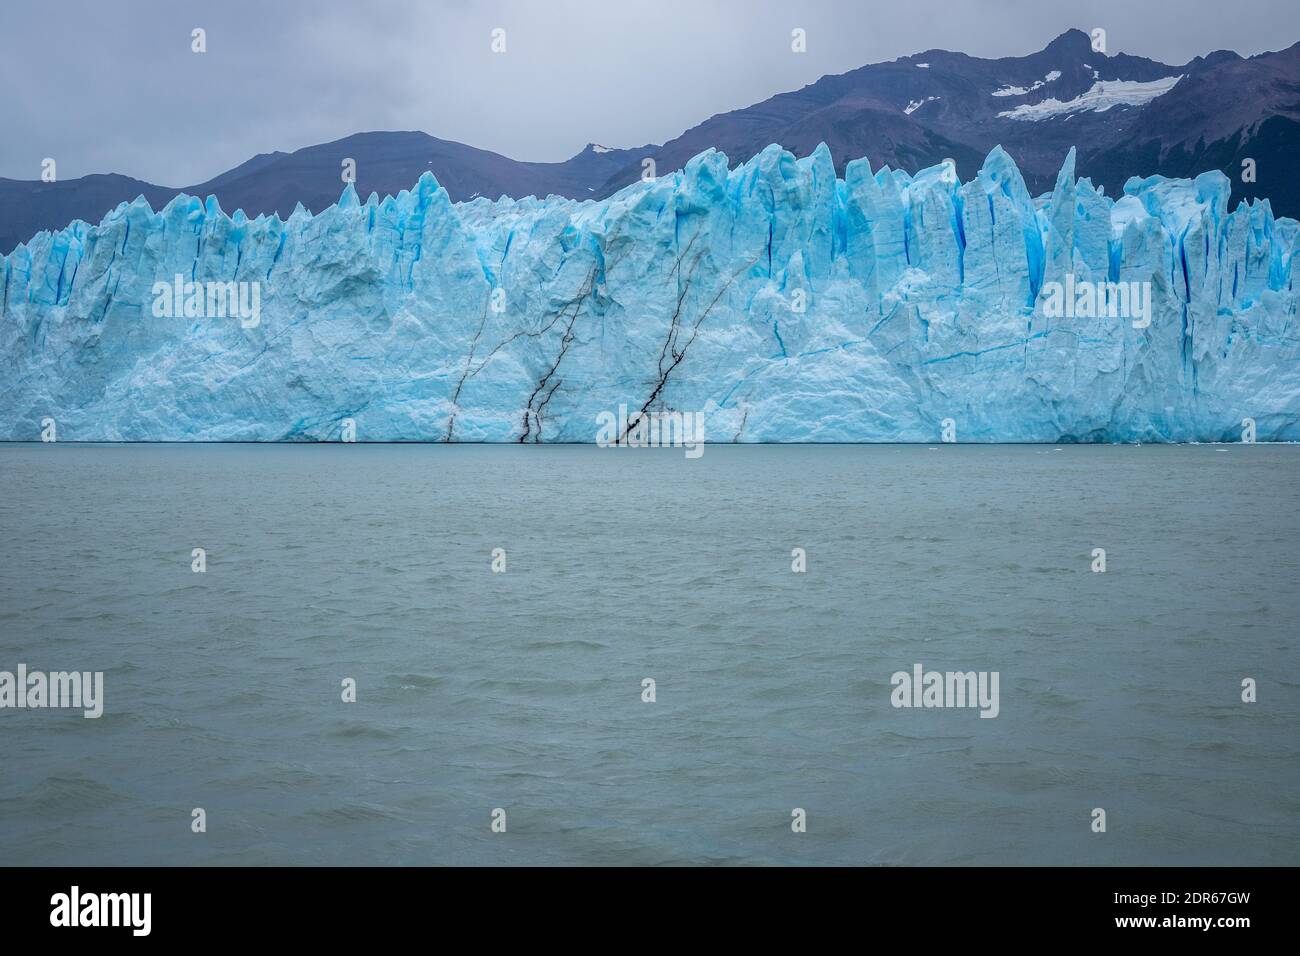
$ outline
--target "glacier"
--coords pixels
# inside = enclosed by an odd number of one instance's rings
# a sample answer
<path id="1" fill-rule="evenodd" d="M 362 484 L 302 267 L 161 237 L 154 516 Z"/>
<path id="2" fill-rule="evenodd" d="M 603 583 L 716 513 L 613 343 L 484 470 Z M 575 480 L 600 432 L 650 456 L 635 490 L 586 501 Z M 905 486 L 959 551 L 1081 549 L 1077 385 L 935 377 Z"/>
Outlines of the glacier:
<path id="1" fill-rule="evenodd" d="M 681 171 L 633 184 L 606 200 L 480 198 L 455 205 L 430 173 L 395 197 L 360 199 L 349 183 L 337 204 L 314 215 L 300 207 L 288 218 L 226 214 L 215 199 L 178 196 L 157 212 L 140 198 L 90 223 L 39 234 L 0 259 L 0 439 L 34 441 L 52 419 L 60 441 L 338 441 L 350 427 L 359 441 L 594 442 L 598 417 L 616 409 L 705 414 L 708 442 L 1118 442 L 1238 441 L 1249 418 L 1260 441 L 1300 440 L 1300 338 L 1295 327 L 1297 221 L 1273 216 L 1267 200 L 1228 210 L 1229 182 L 1220 171 L 1185 180 L 1134 177 L 1115 198 L 1075 175 L 1071 151 L 1050 194 L 1033 198 L 1009 154 L 995 147 L 973 181 L 961 182 L 949 162 L 911 174 L 855 159 L 839 178 L 826 146 L 802 159 L 773 145 L 735 168 L 715 149 L 698 155 Z M 1046 289 L 1069 283 L 1149 283 L 1150 321 L 1051 312 Z M 261 301 L 256 324 L 213 312 L 203 300 L 158 314 L 158 286 L 185 283 L 253 283 Z"/>

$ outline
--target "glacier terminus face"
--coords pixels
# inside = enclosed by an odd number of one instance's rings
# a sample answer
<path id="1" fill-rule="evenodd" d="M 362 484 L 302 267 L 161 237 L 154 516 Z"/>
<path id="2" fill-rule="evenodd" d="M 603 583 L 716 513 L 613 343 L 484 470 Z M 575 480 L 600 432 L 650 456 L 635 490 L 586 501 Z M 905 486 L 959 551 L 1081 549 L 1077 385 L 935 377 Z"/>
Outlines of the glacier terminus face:
<path id="1" fill-rule="evenodd" d="M 1298 223 L 1273 216 L 1267 201 L 1228 210 L 1229 182 L 1220 171 L 1185 180 L 1131 178 L 1117 199 L 1075 177 L 1072 151 L 1050 194 L 1032 199 L 1016 166 L 1001 148 L 992 150 L 974 181 L 961 183 L 948 162 L 911 175 L 856 159 L 839 179 L 825 146 L 802 160 L 773 145 L 735 169 L 714 149 L 697 156 L 681 171 L 630 186 L 606 200 L 481 198 L 455 205 L 430 173 L 398 196 L 361 202 L 349 183 L 337 204 L 314 216 L 300 207 L 288 218 L 224 214 L 217 203 L 181 195 L 156 212 L 142 199 L 118 207 L 100 223 L 41 233 L 0 259 L 0 439 L 33 441 L 54 426 L 59 441 L 281 440 L 595 442 L 601 437 L 633 442 L 649 420 L 698 422 L 708 442 L 1134 442 L 1240 441 L 1246 427 L 1261 441 L 1300 440 L 1300 348 L 1293 269 Z"/>

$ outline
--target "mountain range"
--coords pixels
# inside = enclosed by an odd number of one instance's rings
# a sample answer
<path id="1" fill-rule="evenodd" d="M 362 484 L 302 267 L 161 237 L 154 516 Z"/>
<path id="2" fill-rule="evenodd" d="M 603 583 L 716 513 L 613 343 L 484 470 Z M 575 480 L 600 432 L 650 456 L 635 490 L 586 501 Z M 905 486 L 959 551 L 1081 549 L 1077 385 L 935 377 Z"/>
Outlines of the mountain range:
<path id="1" fill-rule="evenodd" d="M 316 213 L 339 200 L 343 159 L 355 159 L 357 192 L 395 195 L 431 171 L 453 200 L 553 194 L 573 199 L 603 199 L 641 178 L 645 159 L 653 159 L 658 175 L 679 169 L 696 154 L 715 146 L 738 164 L 775 143 L 804 158 L 825 142 L 839 175 L 856 158 L 913 172 L 951 158 L 961 179 L 973 178 L 990 149 L 1000 145 L 1013 157 L 1033 194 L 1048 191 L 1071 146 L 1077 148 L 1077 172 L 1116 196 L 1130 176 L 1190 177 L 1215 168 L 1229 175 L 1233 200 L 1268 198 L 1275 213 L 1300 218 L 1300 44 L 1247 58 L 1220 50 L 1179 65 L 1095 50 L 1089 35 L 1072 28 L 1032 55 L 989 60 L 937 49 L 824 77 L 811 85 L 732 112 L 716 115 L 665 143 L 617 150 L 591 144 L 563 163 L 524 162 L 417 131 L 367 132 L 295 151 L 264 153 L 204 183 L 174 189 L 111 173 L 50 183 L 0 178 L 0 253 L 44 230 L 61 228 L 74 219 L 96 222 L 117 205 L 142 196 L 157 210 L 179 193 L 216 197 L 224 209 L 289 216 L 299 203 Z M 1243 175 L 1246 160 L 1253 160 L 1253 182 Z"/>

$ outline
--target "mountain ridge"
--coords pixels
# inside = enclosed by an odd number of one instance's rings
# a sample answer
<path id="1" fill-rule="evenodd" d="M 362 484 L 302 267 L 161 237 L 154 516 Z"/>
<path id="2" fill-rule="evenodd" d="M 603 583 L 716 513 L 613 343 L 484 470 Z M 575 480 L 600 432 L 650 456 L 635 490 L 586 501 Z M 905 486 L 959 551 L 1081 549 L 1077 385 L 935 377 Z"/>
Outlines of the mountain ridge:
<path id="1" fill-rule="evenodd" d="M 178 194 L 215 196 L 224 208 L 287 216 L 298 203 L 315 212 L 338 200 L 343 159 L 355 159 L 359 194 L 394 195 L 431 170 L 453 200 L 556 195 L 572 199 L 604 199 L 640 178 L 647 158 L 661 175 L 683 167 L 692 157 L 712 147 L 740 162 L 775 142 L 802 158 L 826 142 L 838 173 L 854 158 L 913 172 L 951 158 L 965 179 L 976 173 L 989 149 L 1000 144 L 1013 156 L 1033 193 L 1048 191 L 1069 147 L 1078 146 L 1078 170 L 1117 196 L 1130 176 L 1162 175 L 1186 179 L 1216 167 L 1230 175 L 1233 202 L 1267 197 L 1277 214 L 1300 217 L 1300 186 L 1290 174 L 1300 156 L 1300 44 L 1246 58 L 1221 49 L 1176 66 L 1124 53 L 1111 56 L 1093 50 L 1088 34 L 1070 29 L 1033 54 L 989 60 L 937 48 L 823 77 L 808 85 L 705 120 L 665 143 L 624 149 L 587 148 L 558 164 L 522 161 L 418 131 L 370 131 L 289 152 L 264 152 L 202 183 L 175 189 L 116 174 L 99 174 L 53 183 L 0 179 L 0 254 L 44 229 L 58 229 L 76 219 L 95 223 L 117 205 L 142 196 L 156 209 Z M 1241 162 L 1255 159 L 1256 182 L 1242 181 Z M 1143 84 L 1173 81 L 1170 88 L 1154 95 Z"/>

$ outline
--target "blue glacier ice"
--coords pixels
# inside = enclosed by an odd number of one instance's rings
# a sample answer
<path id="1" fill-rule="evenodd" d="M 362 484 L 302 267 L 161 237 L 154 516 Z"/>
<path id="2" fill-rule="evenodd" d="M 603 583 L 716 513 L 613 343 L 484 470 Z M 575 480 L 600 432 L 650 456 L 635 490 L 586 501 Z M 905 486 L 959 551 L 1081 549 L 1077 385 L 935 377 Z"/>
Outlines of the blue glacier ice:
<path id="1" fill-rule="evenodd" d="M 962 184 L 947 163 L 911 175 L 856 159 L 839 179 L 826 147 L 801 160 L 773 145 L 734 170 L 717 150 L 699 154 L 680 172 L 632 185 L 604 201 L 524 198 L 454 204 L 428 173 L 408 193 L 362 202 L 349 184 L 338 203 L 314 216 L 300 207 L 288 218 L 224 214 L 216 200 L 179 196 L 155 213 L 142 198 L 120 206 L 99 223 L 39 234 L 0 260 L 0 439 L 36 440 L 52 418 L 60 440 L 338 440 L 350 419 L 358 441 L 595 441 L 598 415 L 620 408 L 705 413 L 708 441 L 939 441 L 947 422 L 958 441 L 1236 441 L 1251 418 L 1260 441 L 1300 439 L 1300 340 L 1294 272 L 1298 222 L 1273 216 L 1267 201 L 1228 210 L 1229 181 L 1217 171 L 1189 180 L 1131 179 L 1118 199 L 1075 177 L 1071 153 L 1049 195 L 1031 198 L 1011 157 L 995 148 L 974 180 Z M 1047 291 L 1069 283 L 1147 284 L 1148 321 L 1052 312 Z M 178 276 L 186 283 L 245 283 L 260 295 L 257 322 L 182 307 L 159 312 L 158 286 Z"/>

